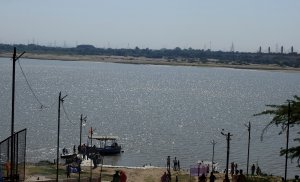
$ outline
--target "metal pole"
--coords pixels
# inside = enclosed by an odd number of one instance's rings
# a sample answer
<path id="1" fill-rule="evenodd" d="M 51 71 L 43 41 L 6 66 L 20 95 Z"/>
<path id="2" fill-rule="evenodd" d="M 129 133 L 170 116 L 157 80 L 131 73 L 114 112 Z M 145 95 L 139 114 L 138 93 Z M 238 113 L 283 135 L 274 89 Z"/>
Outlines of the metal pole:
<path id="1" fill-rule="evenodd" d="M 90 166 L 90 181 L 92 181 L 92 159 L 90 158 L 91 161 Z M 91 143 L 90 141 L 91 145 L 90 150 L 92 150 L 92 142 L 93 130 L 91 126 Z M 90 154 L 89 155 L 91 158 Z M 90 152 L 89 151 L 89 153 L 90 153 Z"/>
<path id="2" fill-rule="evenodd" d="M 212 161 L 212 172 L 214 172 L 213 163 L 214 165 L 214 152 L 215 144 L 218 143 L 213 140 L 212 142 L 213 146 L 213 150 Z"/>
<path id="3" fill-rule="evenodd" d="M 86 115 L 83 119 L 83 114 L 81 114 L 80 119 L 80 144 L 79 145 L 81 150 L 82 142 L 82 122 L 85 121 L 86 123 L 86 119 L 87 117 Z M 78 167 L 80 167 L 79 176 L 79 182 L 81 179 L 80 180 L 81 173 L 81 166 Z M 79 149 L 78 152 L 79 154 Z"/>
<path id="4" fill-rule="evenodd" d="M 13 177 L 14 163 L 14 139 L 13 141 L 14 133 L 14 115 L 15 93 L 15 71 L 16 53 L 16 47 L 14 47 L 13 58 L 13 62 L 12 79 L 12 97 L 11 120 L 11 152 L 10 150 L 11 154 L 10 165 L 11 165 L 10 172 L 10 177 L 11 181 L 14 181 Z"/>
<path id="5" fill-rule="evenodd" d="M 60 108 L 61 96 L 61 92 L 59 92 L 58 108 L 58 128 L 57 143 L 57 152 L 56 167 L 56 181 L 58 181 L 58 170 L 59 164 L 58 166 L 59 160 L 59 144 L 60 128 Z"/>
<path id="6" fill-rule="evenodd" d="M 247 177 L 248 175 L 249 161 L 249 157 L 250 147 L 250 143 L 251 135 L 250 137 L 251 129 L 251 124 L 249 121 L 249 125 L 246 127 L 248 127 L 248 131 L 249 135 L 248 136 L 248 146 L 247 161 Z"/>
<path id="7" fill-rule="evenodd" d="M 290 101 L 288 101 L 288 118 L 287 127 L 287 131 L 286 146 L 286 152 L 285 167 L 285 182 L 287 181 L 287 166 L 288 154 L 287 150 L 288 151 L 289 135 L 289 130 L 290 118 L 291 112 L 290 105 Z"/>
<path id="8" fill-rule="evenodd" d="M 101 156 L 101 163 L 100 176 L 100 182 L 101 182 L 102 178 L 102 171 L 104 159 L 104 156 Z"/>
<path id="9" fill-rule="evenodd" d="M 58 166 L 59 162 L 59 145 L 60 129 L 60 108 L 61 102 L 63 102 L 65 97 L 68 95 L 66 95 L 63 97 L 61 97 L 61 92 L 59 92 L 59 96 L 58 107 L 58 128 L 57 143 L 57 152 L 56 167 L 57 167 L 56 174 L 56 181 L 58 181 L 58 167 L 59 165 Z"/>
<path id="10" fill-rule="evenodd" d="M 226 169 L 226 174 L 228 177 L 228 172 L 229 158 L 230 143 L 230 133 L 228 133 L 226 139 L 227 137 L 227 154 Z"/>
<path id="11" fill-rule="evenodd" d="M 81 139 L 82 133 L 82 122 L 83 118 L 81 117 L 83 116 L 81 113 L 80 120 L 80 143 L 79 146 L 81 151 L 82 141 L 82 137 Z M 80 170 L 79 171 L 79 182 L 80 182 L 81 174 L 81 167 L 79 163 Z M 78 152 L 79 154 L 79 151 Z"/>

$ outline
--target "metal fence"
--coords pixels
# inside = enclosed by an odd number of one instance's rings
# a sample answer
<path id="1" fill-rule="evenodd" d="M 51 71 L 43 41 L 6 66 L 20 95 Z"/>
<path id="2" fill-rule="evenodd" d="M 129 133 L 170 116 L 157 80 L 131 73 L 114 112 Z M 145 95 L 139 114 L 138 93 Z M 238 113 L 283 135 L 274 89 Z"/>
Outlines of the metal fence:
<path id="1" fill-rule="evenodd" d="M 4 140 L 0 142 L 0 174 L 3 178 L 4 179 L 11 180 L 12 177 L 14 182 L 15 181 L 23 181 L 25 180 L 25 176 L 26 148 L 26 129 L 24 129 L 20 131 L 16 133 L 15 133 L 12 138 L 11 136 Z M 14 146 L 13 148 L 13 152 L 11 152 L 11 138 L 13 141 Z M 11 157 L 12 153 L 14 157 L 13 163 L 14 165 L 11 164 Z M 13 171 L 13 175 L 10 175 L 11 171 Z M 11 170 L 12 165 L 14 168 Z"/>

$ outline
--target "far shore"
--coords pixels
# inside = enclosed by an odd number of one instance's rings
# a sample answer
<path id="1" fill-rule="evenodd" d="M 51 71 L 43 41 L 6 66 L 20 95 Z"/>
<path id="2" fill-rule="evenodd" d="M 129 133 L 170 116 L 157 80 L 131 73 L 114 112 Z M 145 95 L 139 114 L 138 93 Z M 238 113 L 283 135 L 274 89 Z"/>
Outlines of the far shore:
<path id="1" fill-rule="evenodd" d="M 219 63 L 214 60 L 210 60 L 204 63 L 202 62 L 189 62 L 181 60 L 156 59 L 151 58 L 139 57 L 112 56 L 92 55 L 70 55 L 64 54 L 66 55 L 50 54 L 40 54 L 26 53 L 21 57 L 24 58 L 33 59 L 50 60 L 73 61 L 80 61 L 103 62 L 113 63 L 134 64 L 140 64 L 161 65 L 184 66 L 212 67 L 230 68 L 239 69 L 265 70 L 276 71 L 293 71 L 297 72 L 300 71 L 300 68 L 286 67 L 282 67 L 277 65 L 257 64 L 240 65 L 236 64 L 227 64 Z M 11 58 L 13 54 L 9 53 L 0 53 L 0 57 L 4 57 Z"/>

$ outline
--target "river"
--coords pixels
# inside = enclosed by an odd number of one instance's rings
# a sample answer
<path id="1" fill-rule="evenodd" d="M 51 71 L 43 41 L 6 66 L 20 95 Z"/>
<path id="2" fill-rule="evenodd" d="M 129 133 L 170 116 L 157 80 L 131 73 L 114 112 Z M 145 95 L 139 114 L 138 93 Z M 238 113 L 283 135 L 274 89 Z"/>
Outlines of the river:
<path id="1" fill-rule="evenodd" d="M 71 148 L 79 143 L 79 136 L 80 114 L 87 115 L 87 122 L 83 128 L 83 142 L 87 142 L 88 128 L 93 127 L 97 135 L 118 135 L 124 151 L 120 156 L 112 157 L 105 157 L 104 162 L 108 164 L 130 166 L 141 166 L 147 164 L 158 166 L 166 166 L 166 159 L 168 155 L 178 158 L 182 167 L 187 169 L 199 160 L 212 160 L 212 140 L 216 140 L 215 151 L 215 159 L 220 165 L 221 170 L 225 168 L 226 158 L 226 138 L 221 133 L 221 129 L 232 134 L 230 145 L 230 162 L 238 163 L 238 167 L 246 171 L 248 135 L 245 125 L 250 121 L 252 125 L 250 153 L 250 164 L 258 164 L 264 173 L 276 175 L 284 175 L 285 158 L 279 156 L 280 147 L 285 147 L 285 134 L 279 135 L 280 127 L 272 127 L 266 132 L 261 142 L 260 137 L 263 129 L 273 116 L 252 116 L 266 109 L 266 104 L 281 104 L 299 94 L 300 86 L 300 73 L 292 72 L 271 71 L 219 68 L 121 64 L 77 61 L 59 61 L 20 59 L 20 63 L 31 87 L 38 99 L 46 107 L 42 108 L 27 84 L 18 63 L 16 65 L 16 78 L 15 125 L 16 131 L 27 127 L 27 161 L 34 162 L 45 159 L 53 161 L 56 157 L 57 120 L 58 98 L 59 92 L 67 96 L 64 100 L 61 118 L 61 132 L 60 147 Z M 12 61 L 7 58 L 0 58 L 0 141 L 10 136 Z M 288 176 L 292 177 L 300 172 L 295 159 L 292 164 L 289 159 L 288 168 Z M 297 127 L 291 129 L 291 138 L 296 137 Z"/>

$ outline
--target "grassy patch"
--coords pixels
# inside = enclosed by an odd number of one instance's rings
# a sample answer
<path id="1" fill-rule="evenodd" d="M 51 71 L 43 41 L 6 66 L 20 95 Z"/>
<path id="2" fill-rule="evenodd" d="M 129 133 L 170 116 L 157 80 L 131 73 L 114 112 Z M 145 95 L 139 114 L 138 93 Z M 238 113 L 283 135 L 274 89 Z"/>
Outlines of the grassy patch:
<path id="1" fill-rule="evenodd" d="M 173 173 L 171 179 L 172 177 L 172 181 L 176 181 L 176 174 L 178 178 L 178 181 L 183 182 L 194 182 L 196 181 L 194 177 L 190 177 L 190 175 L 185 173 L 177 172 L 178 173 Z"/>
<path id="2" fill-rule="evenodd" d="M 155 179 L 151 176 L 146 176 L 144 179 L 145 182 L 155 182 Z"/>

